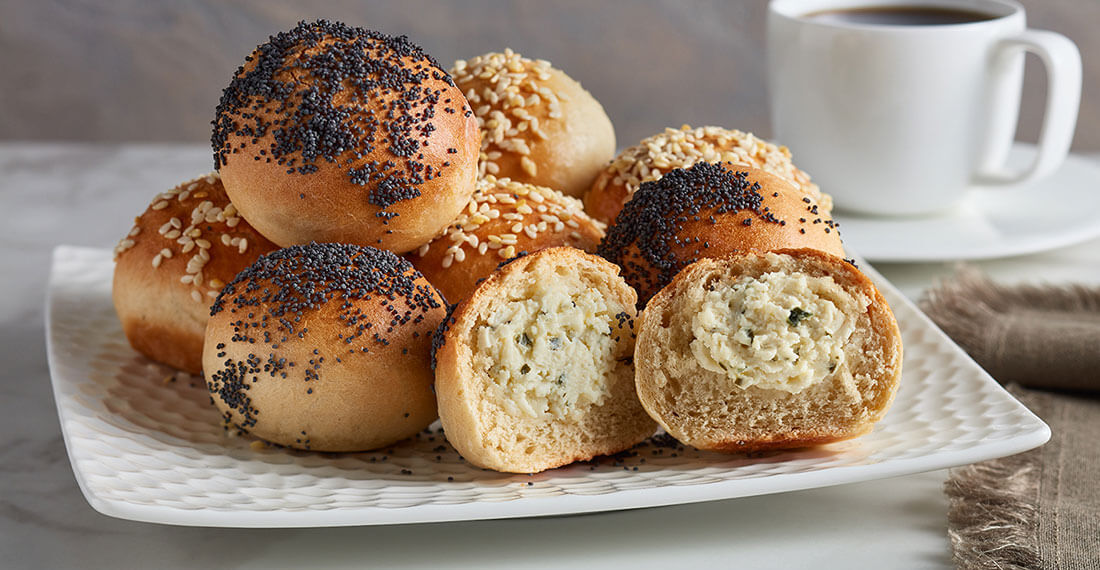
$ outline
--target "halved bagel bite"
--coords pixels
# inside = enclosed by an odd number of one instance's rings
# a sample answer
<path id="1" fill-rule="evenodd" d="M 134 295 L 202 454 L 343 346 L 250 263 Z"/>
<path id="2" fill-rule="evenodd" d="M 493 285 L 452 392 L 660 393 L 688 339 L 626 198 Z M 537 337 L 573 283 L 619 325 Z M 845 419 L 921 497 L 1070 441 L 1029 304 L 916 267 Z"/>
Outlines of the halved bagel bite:
<path id="1" fill-rule="evenodd" d="M 625 450 L 654 433 L 656 426 L 640 405 L 634 388 L 634 327 L 636 294 L 619 275 L 619 267 L 576 248 L 554 247 L 515 259 L 495 271 L 446 319 L 437 334 L 435 385 L 443 428 L 449 441 L 471 464 L 504 472 L 532 473 Z"/>
<path id="2" fill-rule="evenodd" d="M 866 433 L 884 416 L 896 392 L 902 369 L 901 335 L 889 306 L 870 280 L 851 263 L 830 254 L 809 248 L 701 259 L 685 268 L 651 300 L 639 320 L 635 357 L 637 390 L 644 408 L 675 438 L 698 449 L 737 452 L 809 446 L 852 438 Z"/>

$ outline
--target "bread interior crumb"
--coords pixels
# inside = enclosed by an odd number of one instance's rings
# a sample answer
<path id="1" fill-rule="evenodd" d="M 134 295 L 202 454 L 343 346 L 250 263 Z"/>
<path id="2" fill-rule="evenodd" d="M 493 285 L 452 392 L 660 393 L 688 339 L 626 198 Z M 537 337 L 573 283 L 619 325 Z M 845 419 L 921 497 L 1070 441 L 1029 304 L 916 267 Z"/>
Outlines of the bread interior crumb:
<path id="1" fill-rule="evenodd" d="M 501 404 L 508 416 L 538 418 L 550 416 L 578 421 L 592 405 L 601 406 L 607 397 L 611 371 L 616 370 L 615 337 L 620 334 L 617 319 L 622 308 L 610 302 L 601 291 L 585 282 L 578 268 L 558 267 L 556 279 L 530 279 L 521 290 L 513 291 L 509 298 L 493 300 L 474 333 L 473 364 L 489 377 L 490 399 Z"/>
<path id="2" fill-rule="evenodd" d="M 759 276 L 744 276 L 731 283 L 711 282 L 693 297 L 696 301 L 690 312 L 691 353 L 702 368 L 719 374 L 728 381 L 727 390 L 755 387 L 785 391 L 796 394 L 834 374 L 849 374 L 845 349 L 856 327 L 855 321 L 845 316 L 863 314 L 869 299 L 853 297 L 829 276 L 812 276 L 800 273 L 769 272 Z"/>

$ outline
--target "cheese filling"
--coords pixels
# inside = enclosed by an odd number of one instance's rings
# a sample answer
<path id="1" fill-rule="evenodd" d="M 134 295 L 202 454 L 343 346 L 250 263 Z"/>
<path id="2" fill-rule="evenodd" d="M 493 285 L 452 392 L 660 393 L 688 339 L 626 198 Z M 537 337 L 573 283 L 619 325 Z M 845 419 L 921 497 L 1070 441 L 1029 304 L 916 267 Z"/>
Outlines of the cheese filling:
<path id="1" fill-rule="evenodd" d="M 494 383 L 489 389 L 498 390 L 507 413 L 530 417 L 551 416 L 576 419 L 592 405 L 601 405 L 607 396 L 608 375 L 614 367 L 615 336 L 620 334 L 616 322 L 616 312 L 596 289 L 588 288 L 578 291 L 573 287 L 537 285 L 528 298 L 499 303 L 475 333 L 475 365 L 486 372 Z"/>
<path id="2" fill-rule="evenodd" d="M 693 356 L 704 369 L 724 374 L 731 387 L 746 389 L 753 386 L 796 393 L 824 380 L 839 369 L 846 369 L 845 347 L 855 328 L 854 319 L 846 318 L 843 306 L 862 311 L 865 307 L 849 307 L 859 303 L 830 278 L 793 274 L 767 273 L 757 278 L 744 277 L 730 285 L 721 284 L 705 293 L 701 306 L 691 321 L 692 340 L 690 346 Z"/>

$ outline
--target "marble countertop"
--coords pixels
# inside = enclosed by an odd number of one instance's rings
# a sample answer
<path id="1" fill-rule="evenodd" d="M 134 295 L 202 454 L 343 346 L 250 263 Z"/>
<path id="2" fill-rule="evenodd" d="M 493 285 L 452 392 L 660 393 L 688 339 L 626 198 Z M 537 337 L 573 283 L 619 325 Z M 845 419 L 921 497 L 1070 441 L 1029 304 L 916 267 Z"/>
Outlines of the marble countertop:
<path id="1" fill-rule="evenodd" d="M 118 520 L 95 512 L 81 495 L 67 458 L 51 390 L 44 343 L 43 307 L 51 250 L 60 243 L 111 248 L 148 202 L 149 196 L 212 168 L 209 153 L 202 145 L 88 145 L 0 143 L 0 200 L 6 221 L 0 228 L 1 259 L 0 348 L 5 366 L 0 391 L 0 425 L 7 436 L 0 447 L 0 568 L 135 568 L 468 567 L 487 568 L 594 567 L 654 568 L 687 565 L 765 567 L 872 568 L 930 568 L 951 566 L 946 532 L 946 500 L 941 490 L 947 472 L 939 471 L 885 480 L 775 495 L 609 513 L 530 519 L 322 529 L 222 529 L 177 527 Z M 1100 281 L 1100 240 L 1042 254 L 978 263 L 1000 280 Z M 907 295 L 914 299 L 938 277 L 952 272 L 951 263 L 875 265 Z"/>

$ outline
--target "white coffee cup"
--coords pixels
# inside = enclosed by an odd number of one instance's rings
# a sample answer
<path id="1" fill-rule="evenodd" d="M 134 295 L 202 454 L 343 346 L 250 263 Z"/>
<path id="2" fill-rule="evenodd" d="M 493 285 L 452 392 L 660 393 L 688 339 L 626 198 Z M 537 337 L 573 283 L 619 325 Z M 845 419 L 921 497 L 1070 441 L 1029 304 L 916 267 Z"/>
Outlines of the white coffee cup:
<path id="1" fill-rule="evenodd" d="M 833 197 L 837 210 L 878 215 L 931 214 L 951 209 L 970 188 L 1017 185 L 1051 174 L 1064 161 L 1072 141 L 1081 91 L 1081 58 L 1075 45 L 1061 34 L 1027 29 L 1023 6 L 1009 0 L 771 0 L 767 23 L 769 76 L 774 140 L 790 148 L 797 164 Z M 1045 65 L 1048 85 L 1045 114 L 1036 155 L 1028 165 L 1006 163 L 1014 137 L 1021 98 L 1025 51 L 1037 54 Z M 827 20 L 821 13 L 875 7 L 934 7 L 978 13 L 989 17 L 969 23 L 934 25 L 860 24 Z"/>

